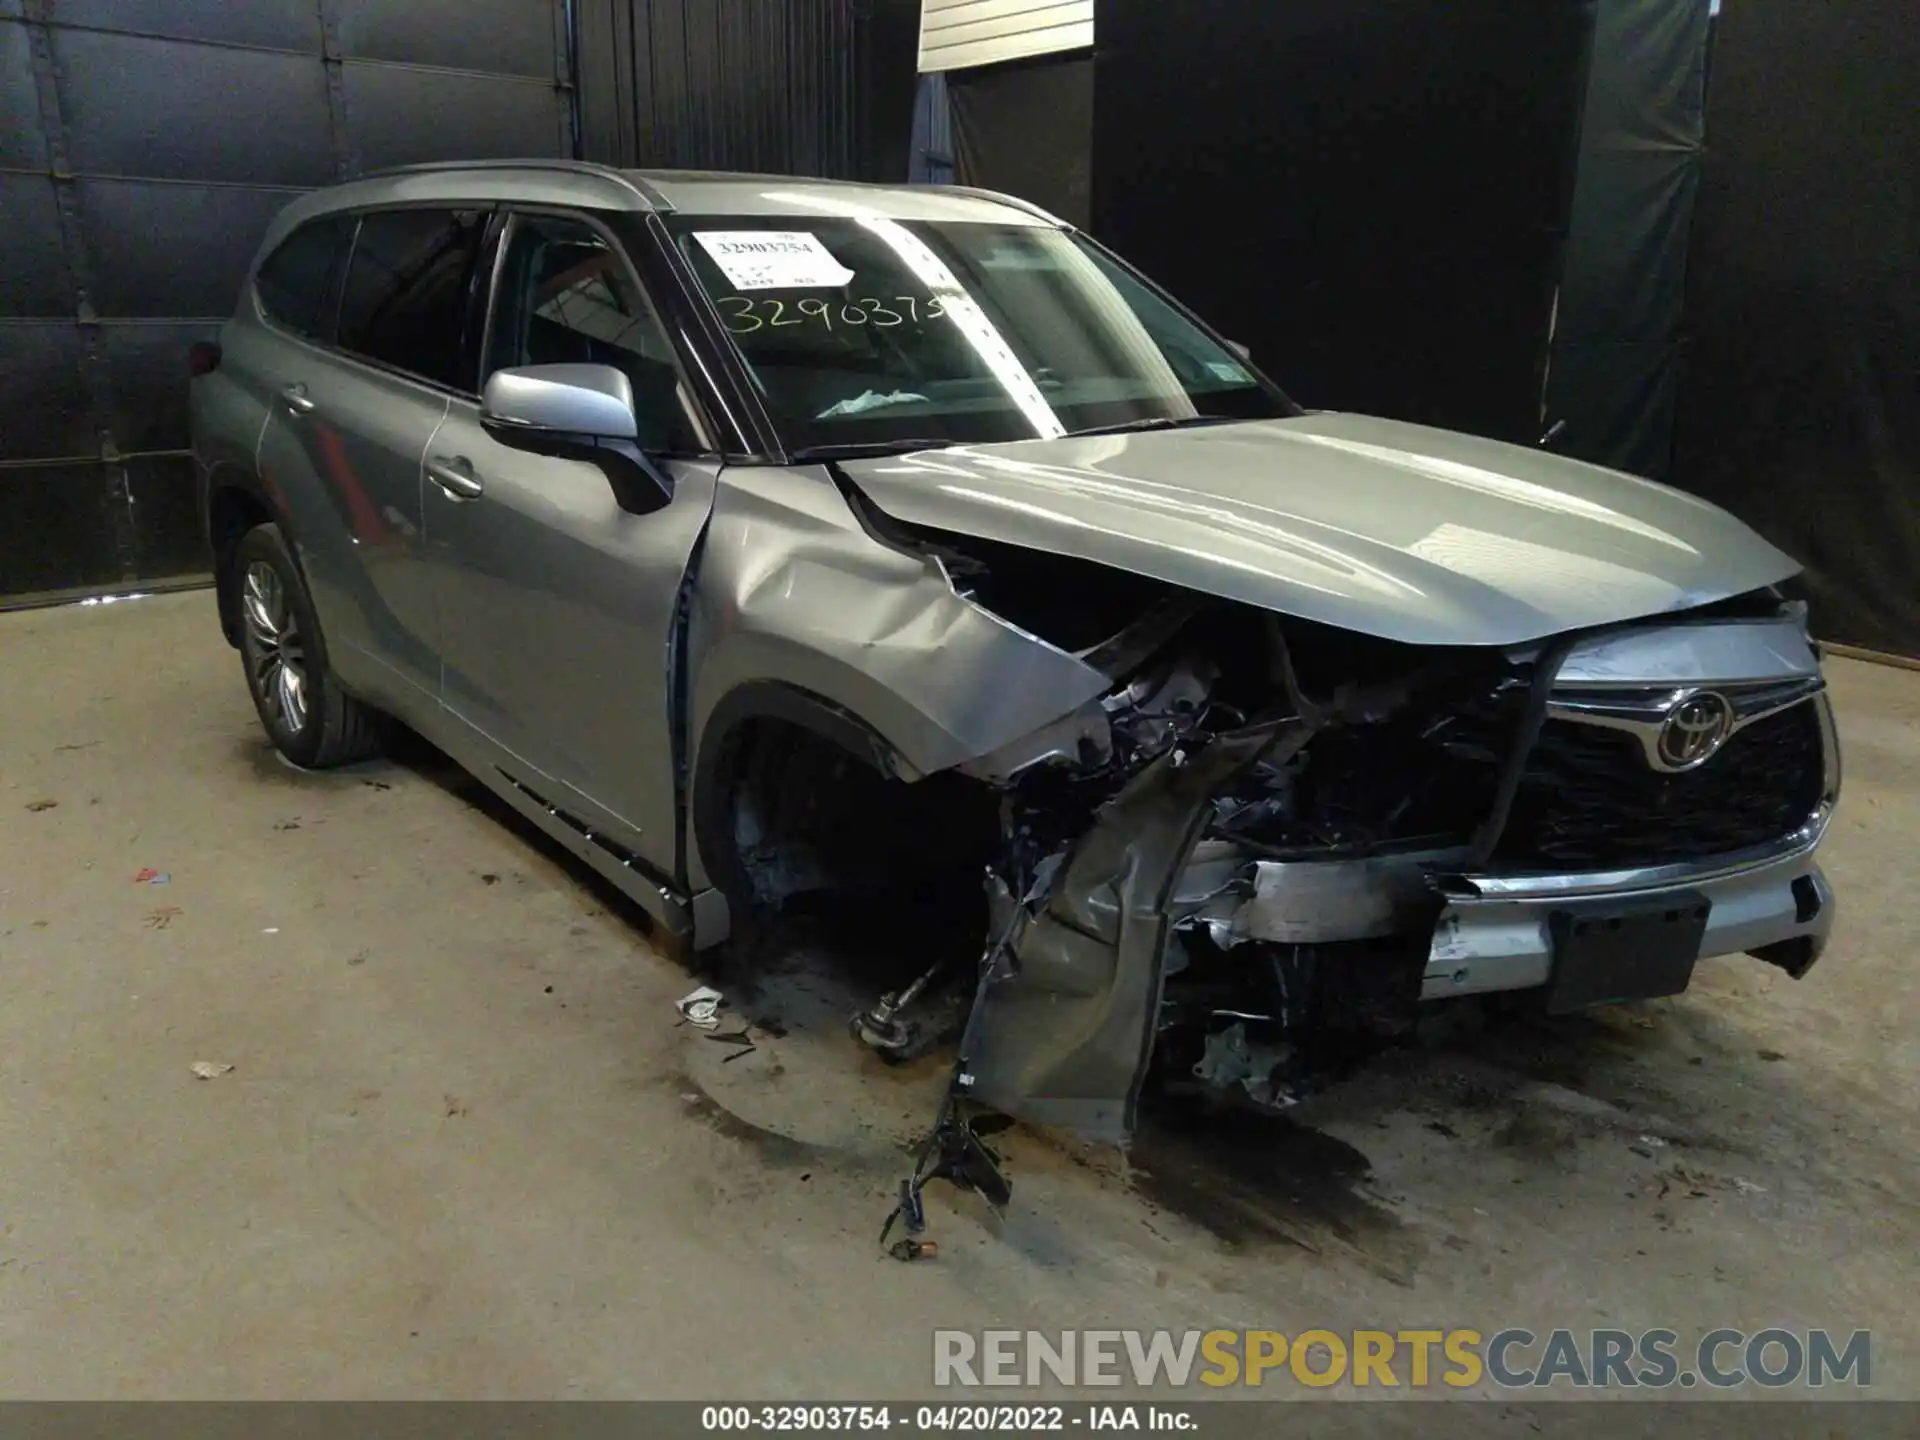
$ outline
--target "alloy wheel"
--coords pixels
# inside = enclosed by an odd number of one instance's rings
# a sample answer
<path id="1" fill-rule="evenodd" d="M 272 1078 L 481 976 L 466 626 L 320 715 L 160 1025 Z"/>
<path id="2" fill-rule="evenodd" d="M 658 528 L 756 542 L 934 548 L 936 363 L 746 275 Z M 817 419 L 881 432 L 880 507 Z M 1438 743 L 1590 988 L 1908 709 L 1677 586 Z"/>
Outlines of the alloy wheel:
<path id="1" fill-rule="evenodd" d="M 273 566 L 257 559 L 248 565 L 243 577 L 242 602 L 246 659 L 258 696 L 290 735 L 303 732 L 308 716 L 309 680 L 303 640 L 288 600 L 287 587 Z"/>

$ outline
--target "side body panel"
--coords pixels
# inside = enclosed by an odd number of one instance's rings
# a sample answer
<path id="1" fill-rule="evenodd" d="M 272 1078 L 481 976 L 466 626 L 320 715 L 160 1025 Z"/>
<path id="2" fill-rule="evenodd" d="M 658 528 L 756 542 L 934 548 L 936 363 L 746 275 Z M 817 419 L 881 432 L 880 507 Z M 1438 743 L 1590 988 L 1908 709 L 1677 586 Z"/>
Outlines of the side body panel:
<path id="1" fill-rule="evenodd" d="M 437 684 L 432 603 L 421 552 L 422 460 L 429 440 L 446 410 L 447 396 L 430 387 L 331 355 L 314 346 L 277 336 L 259 377 L 268 390 L 270 411 L 258 458 L 263 482 L 288 520 L 328 643 L 330 661 L 348 687 L 370 700 L 410 718 L 430 709 Z M 296 386 L 309 409 L 290 403 L 285 393 Z"/>
<path id="2" fill-rule="evenodd" d="M 223 358 L 220 367 L 193 380 L 189 389 L 189 423 L 196 468 L 199 523 L 202 536 L 211 540 L 211 493 L 220 486 L 235 485 L 258 494 L 267 502 L 258 480 L 257 460 L 260 442 L 269 417 L 269 392 L 257 378 L 274 337 L 260 327 L 229 321 L 218 336 Z"/>
<path id="3" fill-rule="evenodd" d="M 773 682 L 806 693 L 858 718 L 892 748 L 900 775 L 911 780 L 990 752 L 1104 693 L 1111 681 L 1082 661 L 1010 625 L 957 594 L 936 561 L 890 547 L 867 533 L 824 469 L 741 467 L 722 472 L 693 595 L 688 651 L 695 774 L 700 751 L 720 740 L 708 723 L 727 696 L 744 685 Z M 712 884 L 696 843 L 689 858 L 689 881 L 696 891 Z"/>
<path id="4" fill-rule="evenodd" d="M 204 476 L 225 466 L 251 474 L 268 410 L 267 392 L 255 377 L 264 360 L 265 343 L 273 338 L 258 327 L 229 322 L 219 333 L 224 362 L 211 373 L 193 379 L 189 393 L 190 424 L 194 451 L 203 475 L 202 510 L 205 506 Z"/>
<path id="5" fill-rule="evenodd" d="M 683 581 L 712 507 L 718 462 L 667 462 L 676 488 L 672 502 L 654 514 L 636 515 L 619 508 L 605 474 L 589 463 L 534 455 L 500 445 L 480 427 L 477 403 L 455 399 L 428 458 L 456 464 L 483 487 L 477 499 L 457 499 L 428 479 L 425 503 L 426 550 L 432 574 L 441 662 L 433 679 L 452 725 L 485 744 L 481 763 L 503 766 L 556 804 L 612 836 L 664 877 L 679 873 L 672 672 Z"/>

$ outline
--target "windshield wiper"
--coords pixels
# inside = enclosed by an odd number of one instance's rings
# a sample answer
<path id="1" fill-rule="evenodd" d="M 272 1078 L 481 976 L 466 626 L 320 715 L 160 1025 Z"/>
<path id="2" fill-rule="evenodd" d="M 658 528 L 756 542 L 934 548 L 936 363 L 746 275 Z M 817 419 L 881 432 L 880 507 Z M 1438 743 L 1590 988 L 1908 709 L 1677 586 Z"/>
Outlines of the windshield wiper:
<path id="1" fill-rule="evenodd" d="M 791 461 L 802 462 L 877 457 L 946 448 L 962 443 L 951 438 L 907 438 L 861 442 L 839 442 L 799 447 L 788 452 Z"/>
<path id="2" fill-rule="evenodd" d="M 1233 417 L 1202 415 L 1185 417 L 1150 417 L 1108 425 L 1092 427 L 1069 432 L 1069 438 L 1117 434 L 1230 423 Z"/>

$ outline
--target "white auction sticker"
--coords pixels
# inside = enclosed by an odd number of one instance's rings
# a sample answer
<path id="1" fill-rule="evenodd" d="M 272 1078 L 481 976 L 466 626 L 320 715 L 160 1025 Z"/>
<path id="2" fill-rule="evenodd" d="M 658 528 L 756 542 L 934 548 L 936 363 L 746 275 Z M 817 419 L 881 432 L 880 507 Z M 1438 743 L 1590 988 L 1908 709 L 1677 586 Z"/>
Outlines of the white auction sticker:
<path id="1" fill-rule="evenodd" d="M 742 232 L 695 232 L 695 237 L 713 259 L 731 285 L 741 291 L 787 288 L 832 288 L 847 285 L 855 273 L 841 264 L 813 233 L 805 232 L 746 231 Z"/>

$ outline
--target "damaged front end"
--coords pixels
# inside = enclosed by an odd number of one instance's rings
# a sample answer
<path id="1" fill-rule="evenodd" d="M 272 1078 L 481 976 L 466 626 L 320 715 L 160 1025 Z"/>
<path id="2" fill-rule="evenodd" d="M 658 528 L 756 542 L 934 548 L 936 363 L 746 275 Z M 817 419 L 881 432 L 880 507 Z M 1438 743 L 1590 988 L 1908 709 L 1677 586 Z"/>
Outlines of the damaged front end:
<path id="1" fill-rule="evenodd" d="M 1780 935 L 1779 905 L 1814 955 L 1832 900 L 1807 860 L 1837 780 L 1828 718 L 1814 656 L 1774 590 L 1745 591 L 1664 615 L 1502 637 L 1469 625 L 1460 644 L 1410 640 L 1310 619 L 1095 561 L 900 521 L 836 475 L 870 560 L 911 579 L 911 617 L 848 656 L 850 674 L 890 666 L 886 691 L 938 723 L 887 726 L 876 764 L 853 745 L 752 744 L 747 783 L 699 787 L 715 801 L 700 834 L 728 838 L 738 915 L 776 911 L 804 892 L 909 896 L 921 950 L 947 953 L 854 1018 L 855 1035 L 890 1061 L 957 1039 L 952 1085 L 897 1214 L 917 1229 L 921 1186 L 938 1174 L 1000 1200 L 1008 1189 L 978 1119 L 994 1113 L 1125 1144 L 1149 1090 L 1282 1111 L 1412 1026 L 1424 1000 L 1548 985 L 1549 919 L 1607 908 L 1598 924 L 1678 925 L 1655 949 L 1693 956 L 1755 949 Z M 1644 763 L 1648 714 L 1661 718 L 1709 679 L 1740 737 L 1720 764 L 1679 778 Z M 1722 857 L 1748 865 L 1756 842 L 1778 843 L 1795 871 L 1703 896 Z M 771 627 L 811 614 L 784 603 L 759 614 L 756 597 L 794 590 L 767 582 L 737 608 Z M 921 632 L 967 633 L 993 665 L 918 641 Z M 1712 912 L 1712 950 L 1680 931 Z M 959 895 L 971 910 L 933 912 L 933 897 Z"/>
<path id="2" fill-rule="evenodd" d="M 935 559 L 959 595 L 1110 678 L 1106 693 L 955 769 L 998 796 L 1000 839 L 986 870 L 987 937 L 955 1071 L 954 1100 L 1107 1142 L 1125 1142 L 1149 1080 L 1275 1110 L 1291 1103 L 1346 1043 L 1410 1024 L 1432 923 L 1443 906 L 1422 862 L 1467 855 L 1501 794 L 1501 765 L 1528 714 L 1532 667 L 1482 647 L 1443 648 L 1374 640 L 1088 564 L 985 541 L 908 530 L 868 511 L 889 542 Z M 907 1053 L 916 1037 L 912 1008 L 945 977 L 935 969 L 854 1019 L 855 1034 L 889 1059 Z M 932 1151 L 954 1168 L 968 1151 L 950 1102 Z"/>
<path id="3" fill-rule="evenodd" d="M 1468 856 L 1500 796 L 1502 763 L 1528 716 L 1532 667 L 1479 651 L 1446 652 L 1366 640 L 1224 604 L 1196 605 L 1174 596 L 1104 648 L 1128 663 L 1100 704 L 1037 736 L 1028 762 L 1008 774 L 1006 752 L 975 765 L 1004 787 L 1005 853 L 988 878 L 994 925 L 962 1051 L 960 1085 L 970 1097 L 1005 1112 L 1111 1143 L 1126 1140 L 1150 1076 L 1172 1090 L 1206 1089 L 1261 1108 L 1282 1109 L 1335 1060 L 1342 1045 L 1410 1024 L 1433 922 L 1444 904 L 1425 866 Z M 1071 752 L 1059 742 L 1067 727 L 1078 727 Z"/>
<path id="4" fill-rule="evenodd" d="M 917 1227 L 919 1187 L 936 1174 L 995 1197 L 1006 1184 L 967 1116 L 987 1111 L 1070 1130 L 1097 1143 L 1126 1143 L 1148 1086 L 1269 1110 L 1284 1110 L 1352 1053 L 1411 1026 L 1434 922 L 1445 904 L 1427 866 L 1467 860 L 1497 820 L 1508 757 L 1539 718 L 1552 654 L 1517 659 L 1473 646 L 1451 650 L 1378 641 L 1167 588 L 1146 597 L 1127 576 L 1118 582 L 1144 610 L 1127 626 L 1074 652 L 1114 679 L 1106 695 L 961 769 L 1000 794 L 1001 848 L 987 872 L 989 932 L 948 1100 L 898 1214 Z M 941 554 L 961 591 L 1043 634 L 1073 624 L 1099 574 L 1076 569 L 1053 591 L 1007 586 L 989 546 Z M 885 1053 L 870 1014 L 855 1030 Z M 900 996 L 880 1008 L 897 1028 Z"/>

